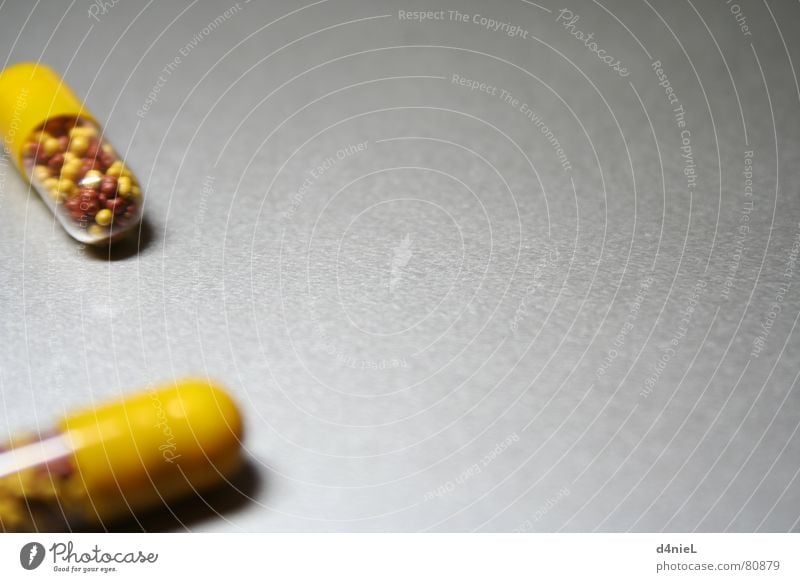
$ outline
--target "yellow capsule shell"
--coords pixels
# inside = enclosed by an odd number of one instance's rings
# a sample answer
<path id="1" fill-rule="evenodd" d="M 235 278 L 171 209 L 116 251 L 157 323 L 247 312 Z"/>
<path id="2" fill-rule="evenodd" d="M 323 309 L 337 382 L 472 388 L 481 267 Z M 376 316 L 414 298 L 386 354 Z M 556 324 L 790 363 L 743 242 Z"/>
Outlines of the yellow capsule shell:
<path id="1" fill-rule="evenodd" d="M 80 242 L 95 245 L 106 245 L 131 233 L 140 222 L 143 204 L 140 198 L 130 196 L 131 186 L 121 193 L 115 188 L 116 180 L 108 180 L 102 197 L 96 194 L 97 188 L 89 186 L 94 180 L 84 182 L 87 172 L 98 171 L 108 178 L 126 177 L 132 184 L 136 182 L 132 172 L 106 140 L 97 121 L 83 106 L 82 102 L 53 70 L 39 63 L 18 63 L 0 71 L 0 139 L 16 164 L 68 234 Z M 50 176 L 66 178 L 76 183 L 75 189 L 53 190 L 44 183 Z M 104 208 L 114 211 L 114 221 L 95 221 L 95 215 Z M 75 199 L 85 186 L 83 199 Z"/>
<path id="2" fill-rule="evenodd" d="M 190 379 L 166 385 L 158 389 L 80 412 L 63 419 L 59 427 L 73 451 L 73 463 L 80 477 L 74 481 L 79 484 L 91 509 L 86 509 L 100 519 L 108 519 L 130 510 L 136 511 L 221 482 L 239 467 L 242 432 L 242 418 L 234 402 L 222 388 L 206 381 Z"/>
<path id="3" fill-rule="evenodd" d="M 63 116 L 94 120 L 90 113 L 84 108 L 82 102 L 53 70 L 39 63 L 22 63 L 8 67 L 0 73 L 0 133 L 5 140 L 12 158 L 21 168 L 23 147 L 31 133 L 49 119 Z"/>

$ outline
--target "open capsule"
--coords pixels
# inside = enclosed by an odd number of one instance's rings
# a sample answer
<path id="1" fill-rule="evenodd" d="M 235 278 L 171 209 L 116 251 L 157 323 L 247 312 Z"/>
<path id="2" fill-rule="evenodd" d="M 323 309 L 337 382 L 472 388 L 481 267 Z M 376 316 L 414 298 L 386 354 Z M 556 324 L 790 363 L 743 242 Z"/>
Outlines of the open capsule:
<path id="1" fill-rule="evenodd" d="M 73 238 L 88 244 L 104 244 L 124 235 L 140 222 L 142 213 L 142 194 L 139 182 L 102 133 L 100 125 L 58 75 L 46 66 L 35 63 L 21 63 L 0 71 L 0 131 L 10 156 L 56 216 L 63 227 Z"/>
<path id="2" fill-rule="evenodd" d="M 237 407 L 224 390 L 205 381 L 189 379 L 73 414 L 63 419 L 48 433 L 35 438 L 19 439 L 0 449 L 0 531 L 57 531 L 92 528 L 125 515 L 135 515 L 146 509 L 222 482 L 240 467 L 241 455 L 242 421 Z"/>

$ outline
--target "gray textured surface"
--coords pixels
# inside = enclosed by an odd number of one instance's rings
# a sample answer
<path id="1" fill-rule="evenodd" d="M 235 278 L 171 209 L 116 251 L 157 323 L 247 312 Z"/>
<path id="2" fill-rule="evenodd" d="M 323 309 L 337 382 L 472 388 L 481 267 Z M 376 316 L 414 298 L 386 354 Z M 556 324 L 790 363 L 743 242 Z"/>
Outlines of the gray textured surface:
<path id="1" fill-rule="evenodd" d="M 43 427 L 65 410 L 155 381 L 187 374 L 208 374 L 228 384 L 246 409 L 251 475 L 240 484 L 250 499 L 178 515 L 186 529 L 213 531 L 360 530 L 797 531 L 800 517 L 798 351 L 798 271 L 790 262 L 799 220 L 800 93 L 791 63 L 800 63 L 797 2 L 742 3 L 748 36 L 723 2 L 574 3 L 575 28 L 595 34 L 599 47 L 622 61 L 630 75 L 622 79 L 556 21 L 557 4 L 451 2 L 399 4 L 385 2 L 151 3 L 124 0 L 91 19 L 92 4 L 5 2 L 0 9 L 0 57 L 6 62 L 40 59 L 60 71 L 93 110 L 145 184 L 147 220 L 141 250 L 122 249 L 111 261 L 70 241 L 3 158 L 0 176 L 0 309 L 0 439 L 17 429 Z M 472 22 L 401 22 L 397 10 L 454 9 L 520 25 L 528 38 L 510 37 Z M 650 65 L 659 59 L 685 111 L 698 176 L 689 193 L 674 115 Z M 747 235 L 739 234 L 744 205 L 744 155 L 753 150 L 754 197 Z M 546 137 L 519 109 L 527 102 L 559 140 L 572 169 L 564 170 Z M 519 105 L 451 83 L 454 74 L 494 85 L 521 100 Z M 311 170 L 343 147 L 364 142 L 367 147 L 309 179 Z M 751 353 L 759 334 L 767 339 L 758 358 Z M 142 110 L 162 74 L 157 100 Z M 653 280 L 639 303 L 637 293 L 650 276 Z M 783 302 L 774 318 L 770 307 L 779 295 Z"/>

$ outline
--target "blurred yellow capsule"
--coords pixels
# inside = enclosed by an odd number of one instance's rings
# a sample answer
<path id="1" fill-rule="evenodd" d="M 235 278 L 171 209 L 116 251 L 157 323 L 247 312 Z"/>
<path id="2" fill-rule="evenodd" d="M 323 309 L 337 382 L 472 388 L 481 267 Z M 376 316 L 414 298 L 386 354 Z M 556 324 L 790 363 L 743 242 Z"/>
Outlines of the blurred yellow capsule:
<path id="1" fill-rule="evenodd" d="M 114 228 L 90 229 L 96 212 L 109 204 L 100 194 L 95 201 L 89 191 L 81 201 L 59 206 L 52 202 L 66 195 L 77 196 L 73 191 L 53 192 L 44 188 L 39 180 L 34 180 L 33 171 L 36 165 L 47 165 L 54 175 L 76 182 L 90 169 L 105 170 L 112 163 L 116 164 L 108 176 L 115 178 L 133 175 L 103 137 L 100 124 L 85 107 L 84 103 L 55 71 L 39 62 L 24 62 L 11 65 L 0 71 L 0 141 L 24 177 L 32 181 L 33 188 L 53 212 L 58 222 L 70 236 L 83 243 L 105 246 L 125 237 L 139 224 L 142 214 L 142 200 L 131 197 L 111 203 L 115 214 Z M 102 195 L 112 199 L 116 194 L 115 180 L 109 179 Z M 76 160 L 80 161 L 80 166 L 69 165 Z"/>
<path id="2" fill-rule="evenodd" d="M 0 454 L 0 531 L 49 531 L 88 526 L 157 505 L 225 481 L 241 464 L 242 419 L 237 406 L 222 388 L 205 380 L 188 379 L 70 415 L 59 423 L 53 436 L 25 444 L 15 443 L 10 450 Z M 51 489 L 38 489 L 50 483 Z"/>

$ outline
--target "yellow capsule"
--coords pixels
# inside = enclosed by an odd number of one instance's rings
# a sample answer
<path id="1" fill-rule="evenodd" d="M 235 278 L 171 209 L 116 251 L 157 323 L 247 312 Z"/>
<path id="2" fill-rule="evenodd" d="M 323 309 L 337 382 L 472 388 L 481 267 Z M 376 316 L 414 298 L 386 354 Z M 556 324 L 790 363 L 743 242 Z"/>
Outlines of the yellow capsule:
<path id="1" fill-rule="evenodd" d="M 75 182 L 89 169 L 99 170 L 104 176 L 133 178 L 133 174 L 103 136 L 99 123 L 85 108 L 83 102 L 54 71 L 40 63 L 18 63 L 0 71 L 0 138 L 13 161 L 29 180 L 34 177 L 34 169 L 40 165 L 48 165 L 54 173 Z M 124 237 L 135 230 L 141 219 L 143 204 L 141 198 L 128 196 L 116 204 L 117 214 L 112 226 L 99 231 L 88 227 L 95 222 L 87 219 L 87 212 L 76 203 L 59 204 L 60 200 L 49 191 L 40 188 L 39 180 L 32 180 L 34 188 L 54 213 L 62 227 L 74 238 L 88 244 L 104 245 Z"/>
<path id="2" fill-rule="evenodd" d="M 91 526 L 146 509 L 222 482 L 241 466 L 242 420 L 237 406 L 222 388 L 205 380 L 188 379 L 70 415 L 60 421 L 52 435 L 25 443 L 15 442 L 8 451 L 0 453 L 0 531 L 54 531 Z"/>

